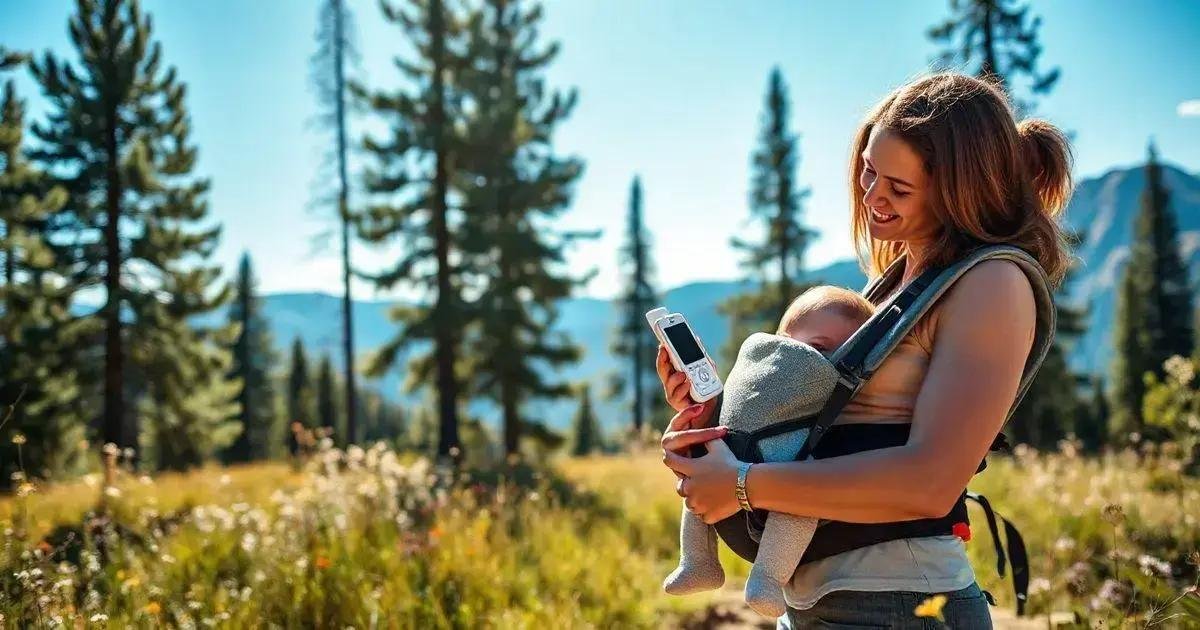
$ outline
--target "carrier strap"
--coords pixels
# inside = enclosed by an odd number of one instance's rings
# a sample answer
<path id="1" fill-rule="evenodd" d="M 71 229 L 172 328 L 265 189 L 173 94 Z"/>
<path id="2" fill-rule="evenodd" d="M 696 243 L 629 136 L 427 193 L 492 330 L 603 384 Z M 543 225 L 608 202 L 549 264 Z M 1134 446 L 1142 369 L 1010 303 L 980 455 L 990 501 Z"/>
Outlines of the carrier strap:
<path id="1" fill-rule="evenodd" d="M 1029 567 L 1027 550 L 1019 530 L 1008 520 L 994 511 L 986 497 L 973 492 L 966 492 L 966 498 L 975 501 L 983 510 L 988 523 L 998 560 L 997 568 L 1000 576 L 1004 577 L 1006 556 L 1004 546 L 1008 547 L 1008 554 L 1016 603 L 1016 616 L 1023 616 L 1028 597 L 1029 577 Z M 997 525 L 997 518 L 1004 524 L 1004 543 L 1002 544 Z"/>

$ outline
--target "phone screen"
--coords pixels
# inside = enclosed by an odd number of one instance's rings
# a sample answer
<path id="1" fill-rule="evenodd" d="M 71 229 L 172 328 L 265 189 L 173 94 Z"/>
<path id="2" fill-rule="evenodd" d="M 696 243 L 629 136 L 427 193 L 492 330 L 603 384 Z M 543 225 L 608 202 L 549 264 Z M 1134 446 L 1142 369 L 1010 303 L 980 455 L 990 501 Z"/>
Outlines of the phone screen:
<path id="1" fill-rule="evenodd" d="M 686 322 L 682 322 L 662 329 L 675 349 L 684 365 L 689 365 L 703 358 L 703 354 Z"/>

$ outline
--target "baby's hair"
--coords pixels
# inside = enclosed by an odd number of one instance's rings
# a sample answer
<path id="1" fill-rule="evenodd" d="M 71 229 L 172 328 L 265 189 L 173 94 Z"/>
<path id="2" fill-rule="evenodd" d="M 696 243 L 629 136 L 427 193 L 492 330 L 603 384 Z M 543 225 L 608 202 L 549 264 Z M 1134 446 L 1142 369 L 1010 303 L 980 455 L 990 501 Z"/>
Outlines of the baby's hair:
<path id="1" fill-rule="evenodd" d="M 787 308 L 780 322 L 776 334 L 783 334 L 805 316 L 818 310 L 831 309 L 841 316 L 855 321 L 861 325 L 874 314 L 875 306 L 859 293 L 844 288 L 827 285 L 818 285 L 807 290 L 793 300 Z"/>

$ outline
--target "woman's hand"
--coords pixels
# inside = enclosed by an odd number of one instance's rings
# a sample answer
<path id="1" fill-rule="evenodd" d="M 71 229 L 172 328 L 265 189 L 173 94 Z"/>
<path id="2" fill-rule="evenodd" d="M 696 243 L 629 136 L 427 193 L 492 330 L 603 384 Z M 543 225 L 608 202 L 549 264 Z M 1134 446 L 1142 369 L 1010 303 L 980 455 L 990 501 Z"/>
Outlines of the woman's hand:
<path id="1" fill-rule="evenodd" d="M 664 463 L 680 476 L 676 486 L 676 492 L 685 499 L 685 506 L 705 523 L 710 525 L 737 513 L 740 509 L 735 492 L 738 461 L 723 440 L 716 439 L 705 443 L 708 453 L 698 458 L 684 457 L 668 450 L 664 452 Z"/>
<path id="2" fill-rule="evenodd" d="M 657 372 L 664 389 L 665 396 L 670 406 L 677 411 L 682 411 L 695 402 L 691 399 L 689 382 L 686 374 L 675 369 L 671 362 L 666 346 L 659 344 L 656 365 Z M 715 364 L 710 357 L 709 361 L 715 374 L 717 369 Z"/>

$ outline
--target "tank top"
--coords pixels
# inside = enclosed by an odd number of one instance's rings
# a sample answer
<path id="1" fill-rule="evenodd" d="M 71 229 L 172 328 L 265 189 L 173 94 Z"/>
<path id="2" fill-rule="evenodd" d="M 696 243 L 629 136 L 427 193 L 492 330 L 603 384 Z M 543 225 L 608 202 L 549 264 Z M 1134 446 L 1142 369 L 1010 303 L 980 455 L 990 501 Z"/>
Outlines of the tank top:
<path id="1" fill-rule="evenodd" d="M 963 543 L 957 536 L 948 535 L 892 540 L 852 550 L 800 566 L 784 589 L 785 600 L 792 608 L 809 609 L 825 594 L 841 590 L 874 591 L 908 591 L 928 593 L 952 591 L 970 586 L 975 580 Z M 936 303 L 878 366 L 874 374 L 845 407 L 834 424 L 878 422 L 883 423 L 910 423 L 916 398 L 928 369 L 940 312 L 940 303 Z"/>

